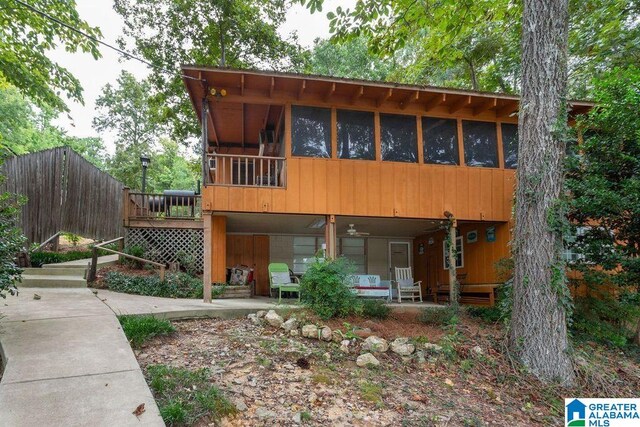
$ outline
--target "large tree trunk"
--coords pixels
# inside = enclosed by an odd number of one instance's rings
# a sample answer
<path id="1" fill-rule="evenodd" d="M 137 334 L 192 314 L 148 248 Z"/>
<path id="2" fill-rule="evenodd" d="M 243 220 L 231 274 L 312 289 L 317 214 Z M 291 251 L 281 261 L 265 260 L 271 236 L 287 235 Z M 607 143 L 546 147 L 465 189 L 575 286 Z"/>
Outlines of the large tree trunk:
<path id="1" fill-rule="evenodd" d="M 519 119 L 519 149 L 513 253 L 515 262 L 513 307 L 510 337 L 510 348 L 523 364 L 540 379 L 558 381 L 569 385 L 575 379 L 569 351 L 564 303 L 566 284 L 564 265 L 561 260 L 562 240 L 561 232 L 553 227 L 549 219 L 553 216 L 562 192 L 565 143 L 562 130 L 566 127 L 567 42 L 568 24 L 568 0 L 525 0 L 523 18 L 522 63 L 522 89 Z"/>

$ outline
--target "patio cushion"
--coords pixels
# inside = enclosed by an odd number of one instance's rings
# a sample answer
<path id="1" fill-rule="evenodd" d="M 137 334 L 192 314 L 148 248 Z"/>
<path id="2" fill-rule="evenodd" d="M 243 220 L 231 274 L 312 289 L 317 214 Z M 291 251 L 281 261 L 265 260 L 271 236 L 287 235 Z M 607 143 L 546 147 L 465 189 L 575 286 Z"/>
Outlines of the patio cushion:
<path id="1" fill-rule="evenodd" d="M 292 283 L 289 272 L 272 272 L 271 275 L 273 285 L 279 285 L 290 284 Z"/>
<path id="2" fill-rule="evenodd" d="M 414 282 L 412 278 L 408 279 L 402 279 L 397 281 L 399 287 L 404 288 L 413 287 L 415 286 Z"/>
<path id="3" fill-rule="evenodd" d="M 356 286 L 353 288 L 357 289 L 370 290 L 388 290 L 388 287 L 378 286 Z"/>

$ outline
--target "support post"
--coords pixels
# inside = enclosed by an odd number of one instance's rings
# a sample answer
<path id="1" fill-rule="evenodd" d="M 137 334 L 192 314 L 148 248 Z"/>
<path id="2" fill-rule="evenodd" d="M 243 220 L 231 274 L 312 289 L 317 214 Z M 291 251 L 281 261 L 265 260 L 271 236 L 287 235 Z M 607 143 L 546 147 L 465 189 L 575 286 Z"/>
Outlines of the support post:
<path id="1" fill-rule="evenodd" d="M 92 250 L 92 258 L 87 280 L 90 283 L 95 281 L 96 279 L 97 272 L 98 252 L 98 248 L 94 246 Z"/>
<path id="2" fill-rule="evenodd" d="M 327 215 L 326 218 L 325 230 L 326 258 L 333 259 L 337 258 L 337 239 L 336 220 L 335 215 Z"/>
<path id="3" fill-rule="evenodd" d="M 226 216 L 220 216 L 216 215 L 212 216 L 211 227 L 211 238 L 212 242 L 211 251 L 212 249 L 211 276 L 212 282 L 222 283 L 226 282 L 226 224 L 227 220 Z"/>
<path id="4" fill-rule="evenodd" d="M 129 220 L 130 198 L 130 188 L 126 186 L 123 189 L 122 209 L 123 221 L 123 226 L 126 226 L 125 227 L 129 225 Z"/>
<path id="5" fill-rule="evenodd" d="M 207 163 L 208 143 L 208 126 L 209 104 L 206 95 L 208 92 L 208 85 L 205 84 L 205 96 L 202 100 L 202 115 L 201 119 L 202 129 L 202 136 L 201 134 L 202 142 L 202 182 L 204 187 L 208 182 L 208 167 Z"/>
<path id="6" fill-rule="evenodd" d="M 212 248 L 212 213 L 210 211 L 202 213 L 203 219 L 204 246 L 203 255 L 204 264 L 203 269 L 203 285 L 204 303 L 211 303 L 211 289 L 212 277 L 211 273 L 212 265 L 212 256 L 211 252 Z"/>
<path id="7" fill-rule="evenodd" d="M 448 252 L 449 268 L 449 273 L 450 295 L 449 297 L 451 306 L 458 308 L 458 297 L 459 293 L 456 270 L 457 248 L 456 239 L 457 220 L 453 216 L 449 216 L 449 228 L 448 232 L 449 244 Z"/>

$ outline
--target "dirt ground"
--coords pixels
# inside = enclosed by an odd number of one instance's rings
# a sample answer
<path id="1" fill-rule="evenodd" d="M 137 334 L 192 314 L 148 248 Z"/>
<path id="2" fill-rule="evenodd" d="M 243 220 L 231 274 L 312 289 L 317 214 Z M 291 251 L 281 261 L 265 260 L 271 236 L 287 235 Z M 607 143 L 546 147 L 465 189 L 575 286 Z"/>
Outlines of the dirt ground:
<path id="1" fill-rule="evenodd" d="M 413 337 L 417 350 L 411 357 L 402 357 L 390 351 L 376 355 L 381 365 L 376 368 L 358 367 L 355 362 L 363 340 L 353 338 L 350 355 L 340 352 L 338 343 L 295 337 L 267 325 L 256 326 L 249 319 L 229 320 L 195 320 L 174 322 L 177 332 L 170 336 L 155 338 L 136 353 L 143 370 L 149 365 L 162 364 L 192 369 L 209 368 L 213 379 L 240 411 L 235 417 L 221 421 L 224 426 L 298 425 L 329 426 L 528 426 L 534 425 L 555 426 L 563 424 L 564 397 L 637 397 L 640 386 L 640 361 L 593 344 L 576 349 L 579 386 L 573 389 L 545 386 L 523 372 L 504 355 L 502 327 L 464 316 L 460 325 L 455 329 L 423 325 L 407 313 L 382 321 L 376 321 L 354 318 L 328 322 L 333 329 L 341 328 L 344 333 L 354 325 L 371 329 L 372 333 L 391 339 L 400 336 Z M 427 342 L 440 344 L 441 351 L 425 350 Z M 203 418 L 199 425 L 214 425 Z"/>

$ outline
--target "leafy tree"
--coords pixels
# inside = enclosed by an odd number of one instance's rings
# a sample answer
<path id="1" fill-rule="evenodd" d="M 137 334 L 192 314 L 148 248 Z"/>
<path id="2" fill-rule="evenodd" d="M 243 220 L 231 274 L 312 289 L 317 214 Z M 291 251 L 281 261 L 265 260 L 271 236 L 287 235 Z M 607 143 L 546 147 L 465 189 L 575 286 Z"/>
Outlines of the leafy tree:
<path id="1" fill-rule="evenodd" d="M 633 66 L 625 69 L 613 69 L 603 78 L 595 82 L 596 107 L 585 117 L 580 120 L 579 127 L 585 130 L 584 142 L 580 146 L 580 154 L 569 159 L 567 187 L 572 195 L 569 216 L 575 228 L 580 227 L 583 232 L 577 234 L 577 238 L 573 245 L 575 250 L 583 256 L 572 266 L 582 273 L 587 285 L 597 289 L 606 284 L 618 286 L 620 292 L 616 295 L 619 305 L 615 311 L 629 313 L 625 308 L 630 304 L 636 308 L 634 315 L 639 316 L 640 268 L 640 115 L 640 68 Z M 640 344 L 640 323 L 634 339 Z M 625 317 L 623 321 L 630 321 L 634 317 Z"/>
<path id="2" fill-rule="evenodd" d="M 154 155 L 148 171 L 148 186 L 150 191 L 155 192 L 161 192 L 166 189 L 195 190 L 197 180 L 200 179 L 201 167 L 198 158 L 187 159 L 184 152 L 186 150 L 177 143 L 168 139 L 164 138 L 160 140 L 160 151 Z"/>
<path id="3" fill-rule="evenodd" d="M 341 43 L 356 37 L 366 36 L 371 53 L 385 57 L 397 55 L 401 50 L 405 52 L 392 79 L 402 82 L 465 87 L 491 91 L 518 92 L 520 85 L 520 54 L 522 3 L 511 0 L 479 0 L 475 1 L 429 0 L 419 2 L 412 0 L 360 0 L 352 10 L 340 7 L 327 14 L 335 41 Z M 569 27 L 569 91 L 572 96 L 588 96 L 592 79 L 613 66 L 637 63 L 640 57 L 640 3 L 636 0 L 571 0 Z M 324 0 L 295 0 L 308 6 L 312 12 L 321 11 Z"/>
<path id="4" fill-rule="evenodd" d="M 361 36 L 337 45 L 326 39 L 316 39 L 306 61 L 305 69 L 307 73 L 349 78 L 384 81 L 395 67 L 391 60 L 379 58 L 370 54 L 368 48 L 368 42 L 366 38 Z"/>
<path id="5" fill-rule="evenodd" d="M 100 57 L 97 43 L 71 30 L 36 13 L 32 10 L 14 1 L 0 0 L 0 77 L 17 88 L 40 105 L 47 105 L 56 110 L 69 111 L 61 96 L 62 92 L 70 99 L 82 102 L 82 89 L 79 81 L 67 70 L 49 58 L 48 53 L 57 47 L 63 47 L 66 51 L 71 53 L 79 51 L 89 53 L 96 59 Z M 76 3 L 72 0 L 67 1 L 29 0 L 30 5 L 95 38 L 101 38 L 101 30 L 90 26 L 81 19 L 76 9 Z"/>
<path id="6" fill-rule="evenodd" d="M 183 140 L 187 137 L 198 133 L 197 123 L 183 83 L 178 71 L 181 64 L 223 65 L 242 68 L 261 67 L 280 69 L 300 66 L 300 53 L 295 39 L 285 39 L 278 32 L 278 26 L 284 22 L 287 3 L 283 0 L 215 0 L 207 1 L 187 0 L 183 1 L 169 0 L 115 0 L 115 10 L 125 19 L 124 35 L 134 40 L 133 50 L 155 65 L 150 81 L 155 90 L 152 102 L 157 114 L 156 119 L 163 123 L 168 122 L 177 140 Z"/>
<path id="7" fill-rule="evenodd" d="M 149 95 L 151 88 L 149 81 L 138 81 L 130 72 L 122 71 L 117 80 L 117 85 L 106 84 L 96 102 L 97 114 L 93 121 L 94 128 L 100 132 L 112 132 L 115 136 L 115 153 L 107 162 L 107 169 L 115 178 L 132 188 L 139 188 L 141 175 L 140 156 L 153 154 L 155 150 L 155 143 L 160 137 L 161 131 L 154 122 L 152 109 L 149 103 Z"/>
<path id="8" fill-rule="evenodd" d="M 6 298 L 7 293 L 15 293 L 15 284 L 19 280 L 22 269 L 18 268 L 15 262 L 15 258 L 16 254 L 23 250 L 26 240 L 17 224 L 20 211 L 21 200 L 15 195 L 6 192 L 0 194 L 0 297 Z M 0 186 L 1 188 L 5 177 L 0 174 Z M 0 166 L 2 162 L 2 158 L 0 158 Z"/>
<path id="9" fill-rule="evenodd" d="M 24 154 L 61 146 L 69 146 L 95 165 L 99 167 L 103 166 L 107 155 L 102 140 L 94 137 L 82 138 L 69 136 L 61 129 L 53 125 L 52 121 L 58 116 L 57 112 L 50 107 L 45 105 L 41 108 L 37 107 L 22 95 L 18 89 L 8 84 L 0 84 L 0 137 L 4 146 L 8 147 L 14 154 Z"/>

